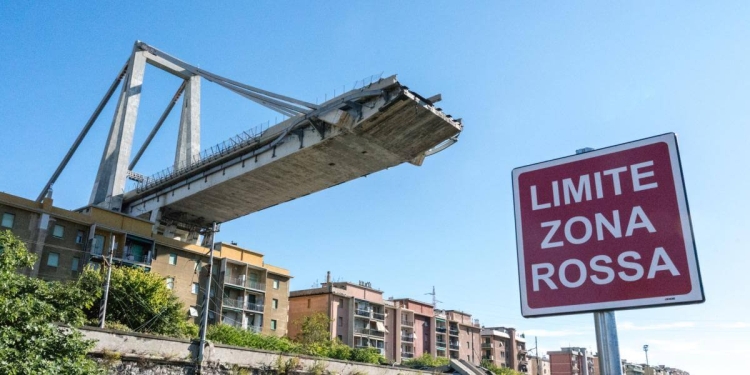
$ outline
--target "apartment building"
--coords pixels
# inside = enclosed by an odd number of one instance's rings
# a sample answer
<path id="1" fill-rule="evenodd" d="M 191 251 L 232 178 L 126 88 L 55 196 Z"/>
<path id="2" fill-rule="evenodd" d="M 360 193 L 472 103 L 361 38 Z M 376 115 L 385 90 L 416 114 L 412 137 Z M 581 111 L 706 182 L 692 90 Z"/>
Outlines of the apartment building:
<path id="1" fill-rule="evenodd" d="M 331 338 L 340 340 L 344 344 L 357 348 L 366 347 L 376 348 L 390 361 L 396 363 L 426 354 L 464 360 L 478 364 L 481 358 L 480 341 L 480 328 L 478 322 L 472 320 L 471 315 L 455 310 L 435 310 L 431 304 L 408 298 L 384 299 L 382 291 L 372 288 L 371 283 L 330 282 L 330 275 L 327 281 L 317 288 L 294 291 L 290 292 L 289 317 L 289 337 L 295 337 L 299 332 L 299 322 L 303 317 L 318 313 L 326 314 L 331 320 L 330 331 Z"/>
<path id="2" fill-rule="evenodd" d="M 529 356 L 528 374 L 533 375 L 550 375 L 551 371 L 550 370 L 550 362 L 548 357 Z"/>
<path id="3" fill-rule="evenodd" d="M 551 351 L 547 353 L 550 361 L 550 371 L 551 375 L 592 375 L 594 370 L 593 353 L 588 352 L 586 348 L 572 347 L 563 348 L 559 351 Z"/>
<path id="4" fill-rule="evenodd" d="M 511 368 L 516 371 L 527 372 L 528 368 L 528 362 L 525 338 L 523 334 L 518 334 L 515 328 L 501 327 L 484 327 L 481 331 L 481 341 L 482 355 L 483 359 L 491 361 L 495 366 Z"/>
<path id="5" fill-rule="evenodd" d="M 25 242 L 30 252 L 38 255 L 35 268 L 21 271 L 29 276 L 49 280 L 63 281 L 76 279 L 85 265 L 99 267 L 112 250 L 113 264 L 140 268 L 163 276 L 167 285 L 186 306 L 186 319 L 197 320 L 208 278 L 207 269 L 209 248 L 197 245 L 199 239 L 175 228 L 160 227 L 147 220 L 92 206 L 73 211 L 54 207 L 52 198 L 48 196 L 40 203 L 0 192 L 0 230 L 10 230 Z M 290 271 L 264 263 L 263 254 L 231 245 L 219 243 L 215 247 L 209 323 L 222 322 L 268 334 L 283 336 L 287 333 L 288 296 Z M 245 273 L 245 283 L 237 282 L 241 272 Z"/>

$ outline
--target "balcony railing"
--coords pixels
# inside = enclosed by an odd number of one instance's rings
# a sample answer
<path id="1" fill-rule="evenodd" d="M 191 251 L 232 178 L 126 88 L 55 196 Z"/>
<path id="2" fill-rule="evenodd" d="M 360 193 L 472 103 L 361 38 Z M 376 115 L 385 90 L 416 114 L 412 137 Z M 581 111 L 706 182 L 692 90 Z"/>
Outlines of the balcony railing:
<path id="1" fill-rule="evenodd" d="M 439 325 L 437 328 L 436 326 L 436 332 L 441 333 L 446 333 L 446 327 L 444 326 L 440 327 Z"/>
<path id="2" fill-rule="evenodd" d="M 366 335 L 379 337 L 383 337 L 385 336 L 385 332 L 379 331 L 375 329 L 361 328 L 355 328 L 355 333 L 361 335 Z"/>
<path id="3" fill-rule="evenodd" d="M 264 310 L 264 306 L 263 304 L 251 303 L 247 303 L 246 308 L 248 310 L 258 312 L 263 312 Z"/>
<path id="4" fill-rule="evenodd" d="M 403 336 L 402 334 L 401 339 L 402 341 L 407 342 L 413 342 L 414 340 L 414 336 Z"/>
<path id="5" fill-rule="evenodd" d="M 436 343 L 436 347 L 439 349 L 445 349 L 446 347 L 446 342 L 442 342 L 438 341 Z"/>
<path id="6" fill-rule="evenodd" d="M 451 350 L 458 350 L 459 348 L 459 344 L 457 343 L 452 343 L 449 345 Z"/>
<path id="7" fill-rule="evenodd" d="M 225 283 L 228 284 L 245 288 L 249 288 L 264 291 L 265 289 L 265 284 L 257 281 L 248 280 L 244 277 L 240 276 L 225 276 Z"/>
<path id="8" fill-rule="evenodd" d="M 356 309 L 355 314 L 359 316 L 370 317 L 371 315 L 371 311 L 367 309 Z"/>
<path id="9" fill-rule="evenodd" d="M 144 263 L 149 264 L 151 263 L 151 259 L 149 255 L 148 254 L 144 255 L 127 254 L 121 258 L 123 261 L 137 263 Z"/>
<path id="10" fill-rule="evenodd" d="M 413 358 L 415 353 L 411 352 L 402 351 L 401 356 L 404 358 Z"/>
<path id="11" fill-rule="evenodd" d="M 246 287 L 249 288 L 264 291 L 265 289 L 265 284 L 257 281 L 253 281 L 249 280 L 246 283 Z"/>
<path id="12" fill-rule="evenodd" d="M 458 336 L 459 334 L 459 330 L 457 329 L 450 329 L 450 335 L 453 335 Z"/>
<path id="13" fill-rule="evenodd" d="M 414 323 L 413 321 L 409 321 L 409 320 L 402 319 L 401 321 L 401 325 L 404 326 L 413 327 Z"/>
<path id="14" fill-rule="evenodd" d="M 493 347 L 492 343 L 485 343 L 487 342 L 481 344 L 482 349 L 483 348 L 491 348 Z"/>
<path id="15" fill-rule="evenodd" d="M 225 297 L 222 302 L 222 305 L 226 307 L 230 307 L 238 309 L 242 309 L 245 302 L 241 299 L 237 300 L 239 299 L 227 298 Z"/>
<path id="16" fill-rule="evenodd" d="M 385 318 L 385 314 L 377 312 L 373 312 L 373 318 L 379 320 L 384 320 Z"/>
<path id="17" fill-rule="evenodd" d="M 482 359 L 484 360 L 488 360 L 492 361 L 494 360 L 494 356 L 483 356 Z"/>

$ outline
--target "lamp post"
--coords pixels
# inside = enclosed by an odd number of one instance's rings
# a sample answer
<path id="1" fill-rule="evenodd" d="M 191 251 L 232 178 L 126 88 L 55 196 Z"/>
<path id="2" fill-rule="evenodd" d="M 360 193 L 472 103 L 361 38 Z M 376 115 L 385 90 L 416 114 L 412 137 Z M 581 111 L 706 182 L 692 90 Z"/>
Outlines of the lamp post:
<path id="1" fill-rule="evenodd" d="M 648 349 L 649 345 L 643 345 L 643 349 L 645 353 L 646 361 L 646 367 L 649 368 L 650 368 L 648 357 Z"/>

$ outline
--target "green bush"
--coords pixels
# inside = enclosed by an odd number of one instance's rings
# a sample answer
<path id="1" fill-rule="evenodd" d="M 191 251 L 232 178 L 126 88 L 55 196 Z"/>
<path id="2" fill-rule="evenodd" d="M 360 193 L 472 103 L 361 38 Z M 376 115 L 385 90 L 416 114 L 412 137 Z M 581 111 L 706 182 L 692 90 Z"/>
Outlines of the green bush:
<path id="1" fill-rule="evenodd" d="M 433 367 L 440 367 L 449 365 L 450 361 L 448 358 L 442 357 L 434 357 L 428 354 L 424 354 L 420 357 L 415 358 L 408 360 L 402 361 L 402 365 L 412 368 Z"/>
<path id="2" fill-rule="evenodd" d="M 300 353 L 299 345 L 285 338 L 260 334 L 250 331 L 237 328 L 223 324 L 209 326 L 206 336 L 209 340 L 219 343 L 231 345 L 287 353 Z"/>
<path id="3" fill-rule="evenodd" d="M 495 366 L 491 361 L 487 360 L 482 360 L 481 366 L 489 370 L 494 374 L 499 375 L 522 375 L 521 373 L 509 368 Z"/>
<path id="4" fill-rule="evenodd" d="M 372 348 L 356 348 L 352 350 L 351 360 L 357 362 L 367 363 L 374 364 L 379 364 L 381 359 L 383 357 L 378 349 Z"/>

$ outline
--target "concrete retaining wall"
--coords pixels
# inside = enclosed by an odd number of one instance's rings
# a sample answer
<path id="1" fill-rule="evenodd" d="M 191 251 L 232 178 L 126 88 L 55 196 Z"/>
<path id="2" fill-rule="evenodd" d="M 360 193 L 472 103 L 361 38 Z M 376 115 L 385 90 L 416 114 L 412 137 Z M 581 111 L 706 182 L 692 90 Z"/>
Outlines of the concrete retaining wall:
<path id="1" fill-rule="evenodd" d="M 280 366 L 294 365 L 287 371 L 300 373 L 311 372 L 320 372 L 343 375 L 356 374 L 383 375 L 423 375 L 427 371 L 417 371 L 401 367 L 383 366 L 297 355 L 289 355 L 272 352 L 221 345 L 209 344 L 204 353 L 205 359 L 209 366 L 217 371 L 212 373 L 221 374 L 225 370 L 239 367 L 255 370 L 254 372 L 276 372 Z M 122 361 L 160 363 L 160 372 L 134 372 L 132 363 L 127 366 L 127 372 L 114 371 L 118 373 L 151 373 L 168 374 L 177 373 L 184 374 L 197 351 L 197 342 L 135 333 L 101 329 L 90 327 L 82 327 L 81 331 L 86 338 L 96 340 L 96 345 L 92 351 L 92 355 L 105 359 L 117 358 Z M 170 372 L 163 369 L 172 365 L 177 372 Z"/>

